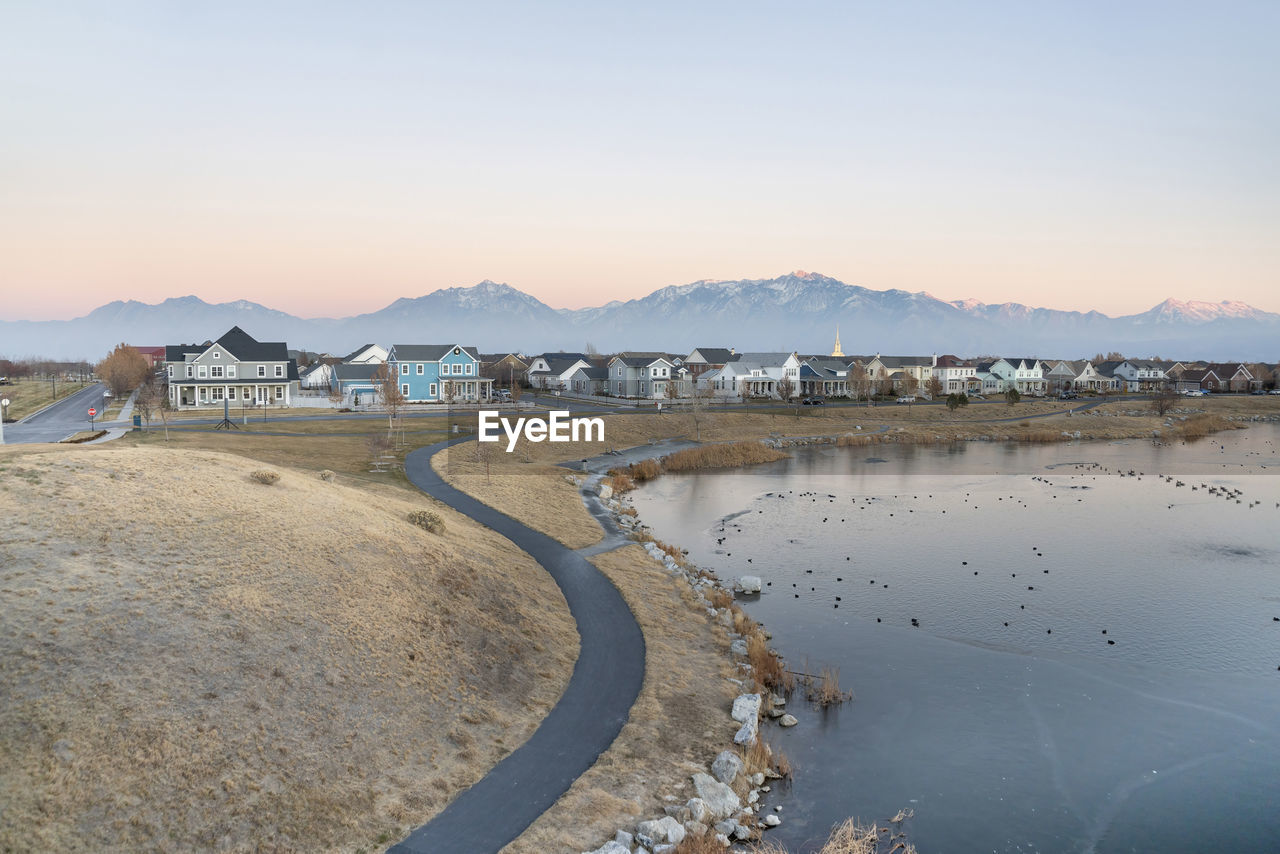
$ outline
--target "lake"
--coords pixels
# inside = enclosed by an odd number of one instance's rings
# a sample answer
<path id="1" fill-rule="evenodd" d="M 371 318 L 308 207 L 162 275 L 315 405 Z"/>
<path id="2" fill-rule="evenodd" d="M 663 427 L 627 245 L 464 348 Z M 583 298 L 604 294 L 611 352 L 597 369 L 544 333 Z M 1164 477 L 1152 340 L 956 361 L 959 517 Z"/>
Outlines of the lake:
<path id="1" fill-rule="evenodd" d="M 883 822 L 903 807 L 915 811 L 906 828 L 922 852 L 1280 851 L 1280 539 L 1280 427 L 1264 424 L 1186 444 L 1110 443 L 824 446 L 796 449 L 789 460 L 745 470 L 664 476 L 631 494 L 634 505 L 657 538 L 688 548 L 692 560 L 728 579 L 754 573 L 768 585 L 745 609 L 767 626 L 792 668 L 836 665 L 854 701 L 824 714 L 795 695 L 787 709 L 801 720 L 795 729 L 766 728 L 767 739 L 789 756 L 796 776 L 765 800 L 784 820 L 769 836 L 796 851 L 812 850 L 832 825 L 850 816 Z"/>

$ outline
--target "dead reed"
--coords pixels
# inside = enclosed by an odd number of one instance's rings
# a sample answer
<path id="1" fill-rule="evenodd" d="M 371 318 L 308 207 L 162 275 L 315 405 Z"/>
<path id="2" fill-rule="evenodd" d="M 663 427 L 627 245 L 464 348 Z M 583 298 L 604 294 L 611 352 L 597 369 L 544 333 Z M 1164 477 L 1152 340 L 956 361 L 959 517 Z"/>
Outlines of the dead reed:
<path id="1" fill-rule="evenodd" d="M 662 469 L 668 472 L 676 472 L 703 469 L 732 467 L 770 462 L 785 458 L 785 453 L 755 441 L 741 441 L 725 444 L 709 445 L 678 451 L 666 456 L 663 460 Z"/>
<path id="2" fill-rule="evenodd" d="M 821 708 L 825 709 L 842 704 L 852 699 L 852 693 L 842 691 L 839 682 L 839 669 L 835 667 L 825 666 L 817 676 L 806 674 L 803 681 L 806 692 L 806 699 Z"/>

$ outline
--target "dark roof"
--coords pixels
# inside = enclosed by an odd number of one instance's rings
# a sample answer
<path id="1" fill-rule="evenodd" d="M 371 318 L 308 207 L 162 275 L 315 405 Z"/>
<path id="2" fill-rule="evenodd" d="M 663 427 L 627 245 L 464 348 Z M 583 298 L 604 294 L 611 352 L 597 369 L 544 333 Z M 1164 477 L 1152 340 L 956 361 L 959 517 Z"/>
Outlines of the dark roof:
<path id="1" fill-rule="evenodd" d="M 572 358 L 555 358 L 547 359 L 550 374 L 561 375 L 565 373 L 579 361 L 585 361 L 590 366 L 590 361 L 583 358 L 576 357 Z M 545 373 L 543 372 L 534 372 L 537 373 Z"/>
<path id="2" fill-rule="evenodd" d="M 284 342 L 259 342 L 239 327 L 234 326 L 217 340 L 217 344 L 241 361 L 285 361 L 289 359 L 288 348 Z"/>
<path id="3" fill-rule="evenodd" d="M 880 355 L 877 357 L 886 368 L 893 367 L 901 367 L 905 365 L 921 365 L 927 363 L 932 364 L 932 356 L 890 356 Z"/>
<path id="4" fill-rule="evenodd" d="M 592 364 L 592 357 L 587 354 L 581 353 L 559 351 L 561 352 L 547 352 L 539 354 L 535 358 L 540 357 L 545 359 L 549 362 L 556 360 L 576 360 L 580 359 Z"/>
<path id="5" fill-rule="evenodd" d="M 208 345 L 194 344 L 184 344 L 180 345 L 166 345 L 165 350 L 165 361 L 178 362 L 185 361 L 185 354 L 198 354 L 204 351 Z"/>
<path id="6" fill-rule="evenodd" d="M 372 380 L 373 376 L 382 366 L 381 364 L 344 363 L 333 366 L 334 376 L 339 380 L 362 381 Z"/>
<path id="7" fill-rule="evenodd" d="M 348 362 L 368 349 L 377 345 L 369 342 L 368 344 L 362 345 L 342 358 L 342 362 Z"/>
<path id="8" fill-rule="evenodd" d="M 483 354 L 479 354 L 480 361 L 486 365 L 491 365 L 509 358 L 514 360 L 527 367 L 528 361 L 524 359 L 517 353 L 501 353 Z"/>
<path id="9" fill-rule="evenodd" d="M 707 364 L 725 364 L 733 358 L 734 354 L 730 348 L 699 347 L 692 351 L 701 355 Z M 688 355 L 692 356 L 692 352 Z"/>
<path id="10" fill-rule="evenodd" d="M 614 359 L 621 362 L 630 367 L 641 367 L 646 366 L 660 359 L 668 362 L 674 364 L 671 354 L 654 351 L 652 352 L 627 352 L 619 353 Z"/>
<path id="11" fill-rule="evenodd" d="M 608 369 L 604 367 L 594 367 L 579 368 L 573 375 L 583 374 L 586 378 L 596 380 L 608 380 Z"/>
<path id="12" fill-rule="evenodd" d="M 426 345 L 396 344 L 391 348 L 395 354 L 397 361 L 417 361 L 426 362 L 439 361 L 449 354 L 453 348 L 460 345 L 451 344 L 439 345 Z M 461 349 L 479 362 L 478 350 L 475 346 L 461 346 Z"/>

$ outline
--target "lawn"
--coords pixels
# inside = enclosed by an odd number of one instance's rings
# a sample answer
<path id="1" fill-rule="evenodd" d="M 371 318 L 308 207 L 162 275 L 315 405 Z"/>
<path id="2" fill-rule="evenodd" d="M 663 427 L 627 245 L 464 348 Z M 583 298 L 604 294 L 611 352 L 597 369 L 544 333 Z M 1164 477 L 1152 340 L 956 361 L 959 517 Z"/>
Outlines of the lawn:
<path id="1" fill-rule="evenodd" d="M 59 380 L 56 384 L 57 397 L 54 397 L 54 384 L 46 380 L 16 379 L 9 384 L 0 387 L 0 398 L 7 398 L 10 402 L 5 414 L 7 420 L 19 420 L 36 411 L 85 387 L 88 383 L 84 382 Z"/>

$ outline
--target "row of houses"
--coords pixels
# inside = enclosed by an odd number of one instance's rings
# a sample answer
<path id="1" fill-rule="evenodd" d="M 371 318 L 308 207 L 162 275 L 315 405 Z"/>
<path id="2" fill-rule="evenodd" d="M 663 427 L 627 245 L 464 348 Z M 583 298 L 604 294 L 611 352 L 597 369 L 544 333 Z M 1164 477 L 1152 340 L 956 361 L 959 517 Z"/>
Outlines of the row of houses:
<path id="1" fill-rule="evenodd" d="M 300 393 L 328 395 L 352 407 L 377 403 L 390 376 L 408 403 L 467 403 L 491 400 L 495 391 L 522 381 L 535 388 L 582 395 L 655 400 L 701 396 L 723 399 L 777 398 L 795 396 L 865 397 L 876 394 L 1001 394 L 1012 388 L 1031 397 L 1065 391 L 1140 392 L 1172 387 L 1176 390 L 1247 391 L 1275 381 L 1276 366 L 1268 366 L 1272 376 L 1257 375 L 1244 363 L 1203 363 L 1129 359 L 1098 361 L 1007 357 L 968 360 L 954 355 L 904 356 L 886 355 L 844 356 L 838 334 L 831 355 L 801 355 L 796 352 L 737 352 L 735 348 L 699 347 L 685 355 L 654 351 L 633 351 L 604 356 L 592 353 L 550 352 L 527 358 L 517 353 L 481 354 L 475 347 L 458 344 L 367 344 L 342 357 L 320 355 L 300 373 L 296 357 L 283 342 L 260 342 L 236 326 L 215 341 L 162 348 L 171 405 L 179 409 L 224 405 L 293 405 Z"/>

